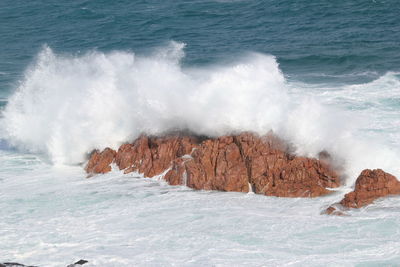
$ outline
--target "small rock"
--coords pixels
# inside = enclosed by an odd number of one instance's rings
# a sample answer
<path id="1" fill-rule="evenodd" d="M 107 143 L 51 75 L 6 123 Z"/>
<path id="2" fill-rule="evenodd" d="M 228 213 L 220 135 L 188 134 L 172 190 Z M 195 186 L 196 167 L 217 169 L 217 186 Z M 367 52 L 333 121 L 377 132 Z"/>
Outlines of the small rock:
<path id="1" fill-rule="evenodd" d="M 345 195 L 343 199 L 340 202 L 329 207 L 326 211 L 327 214 L 334 214 L 335 205 L 339 205 L 342 209 L 355 208 L 360 208 L 370 204 L 375 200 L 379 198 L 391 195 L 396 195 L 400 194 L 400 182 L 396 178 L 396 177 L 379 169 L 372 170 L 368 169 L 364 169 L 361 173 L 357 179 L 355 185 L 355 190 Z"/>
<path id="2" fill-rule="evenodd" d="M 89 262 L 86 260 L 81 259 L 81 260 L 78 261 L 73 264 L 68 265 L 67 267 L 78 267 L 78 265 L 83 265 Z"/>
<path id="3" fill-rule="evenodd" d="M 14 262 L 7 262 L 3 263 L 0 263 L 0 267 L 38 267 L 36 266 L 29 266 L 22 264 Z"/>
<path id="4" fill-rule="evenodd" d="M 347 216 L 349 215 L 345 213 L 336 207 L 332 206 L 328 207 L 323 213 L 324 214 L 330 215 L 343 216 Z"/>

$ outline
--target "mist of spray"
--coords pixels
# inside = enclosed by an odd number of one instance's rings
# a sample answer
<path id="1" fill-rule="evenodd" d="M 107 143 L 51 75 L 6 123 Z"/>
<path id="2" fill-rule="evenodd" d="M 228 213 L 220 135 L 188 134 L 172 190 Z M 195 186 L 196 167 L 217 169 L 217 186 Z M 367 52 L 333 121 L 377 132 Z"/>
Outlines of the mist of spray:
<path id="1" fill-rule="evenodd" d="M 142 133 L 156 135 L 173 130 L 188 130 L 198 134 L 213 136 L 248 131 L 264 134 L 271 130 L 294 145 L 299 155 L 316 156 L 322 149 L 331 152 L 345 167 L 345 173 L 353 180 L 361 169 L 380 167 L 397 174 L 398 154 L 388 148 L 377 147 L 354 138 L 353 134 L 356 124 L 339 111 L 326 108 L 311 97 L 293 97 L 288 92 L 285 80 L 274 57 L 255 53 L 238 58 L 235 63 L 197 68 L 182 68 L 180 62 L 184 55 L 184 43 L 171 42 L 168 46 L 156 50 L 152 55 L 138 56 L 131 52 L 118 51 L 107 53 L 93 51 L 80 56 L 66 55 L 56 55 L 49 47 L 45 47 L 27 71 L 19 87 L 9 100 L 2 123 L 8 142 L 21 149 L 44 154 L 55 164 L 76 164 L 84 161 L 86 154 L 96 148 L 102 149 L 106 147 L 118 148 L 121 143 L 132 141 Z"/>

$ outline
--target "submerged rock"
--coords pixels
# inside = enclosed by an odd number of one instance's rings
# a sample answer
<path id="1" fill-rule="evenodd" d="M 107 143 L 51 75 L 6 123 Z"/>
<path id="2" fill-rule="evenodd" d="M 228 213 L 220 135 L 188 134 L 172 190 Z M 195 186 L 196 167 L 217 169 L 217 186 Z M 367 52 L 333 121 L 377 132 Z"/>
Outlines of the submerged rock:
<path id="1" fill-rule="evenodd" d="M 87 263 L 89 262 L 86 260 L 81 259 L 81 260 L 78 261 L 73 264 L 68 265 L 67 267 L 78 267 Z"/>
<path id="2" fill-rule="evenodd" d="M 38 267 L 36 266 L 29 266 L 22 264 L 14 262 L 7 262 L 3 263 L 0 263 L 0 267 Z"/>
<path id="3" fill-rule="evenodd" d="M 342 209 L 344 208 L 338 205 L 334 204 L 334 205 L 329 206 L 326 210 L 321 213 L 322 214 L 332 215 L 341 216 L 350 216 Z"/>
<path id="4" fill-rule="evenodd" d="M 367 205 L 372 203 L 376 199 L 387 196 L 400 194 L 400 182 L 396 178 L 396 177 L 379 169 L 371 170 L 367 169 L 362 171 L 356 181 L 354 191 L 347 194 L 344 197 L 340 202 L 329 207 L 326 211 L 327 215 L 328 214 L 338 215 L 335 213 L 342 212 L 340 209 L 356 208 L 360 208 Z"/>
<path id="5" fill-rule="evenodd" d="M 0 263 L 0 267 L 39 267 L 37 266 L 30 266 L 14 262 L 6 262 L 4 263 Z M 72 264 L 67 265 L 67 267 L 78 267 L 83 265 L 89 262 L 86 260 L 81 259 L 81 260 L 78 261 Z"/>
<path id="6" fill-rule="evenodd" d="M 93 152 L 86 167 L 88 174 L 105 173 L 111 170 L 110 164 L 114 162 L 125 173 L 136 171 L 147 177 L 163 174 L 166 181 L 173 185 L 184 185 L 196 189 L 244 192 L 254 191 L 256 193 L 281 197 L 316 197 L 330 193 L 329 188 L 338 187 L 340 183 L 339 175 L 329 166 L 329 157 L 325 156 L 323 160 L 296 156 L 290 153 L 287 144 L 272 134 L 260 136 L 250 133 L 244 133 L 239 135 L 208 138 L 195 136 L 179 135 L 160 137 L 141 136 L 131 144 L 125 144 L 120 147 L 117 152 L 108 148 L 101 152 L 97 151 Z"/>

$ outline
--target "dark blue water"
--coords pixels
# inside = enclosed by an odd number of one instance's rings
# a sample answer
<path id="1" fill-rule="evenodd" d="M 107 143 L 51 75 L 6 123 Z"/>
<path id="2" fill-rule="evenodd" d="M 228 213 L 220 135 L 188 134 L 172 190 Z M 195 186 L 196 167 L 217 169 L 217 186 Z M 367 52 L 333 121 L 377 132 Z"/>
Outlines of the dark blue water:
<path id="1" fill-rule="evenodd" d="M 400 67 L 400 1 L 395 0 L 307 1 L 272 0 L 266 1 L 118 1 L 105 0 L 95 1 L 82 0 L 71 1 L 37 1 L 1 0 L 0 8 L 0 90 L 3 97 L 15 88 L 24 70 L 45 43 L 58 53 L 82 53 L 88 50 L 97 49 L 101 51 L 120 50 L 130 50 L 139 53 L 144 53 L 171 40 L 187 43 L 184 64 L 206 64 L 210 62 L 228 61 L 248 51 L 262 52 L 276 56 L 283 72 L 288 78 L 311 82 L 328 82 L 351 83 L 374 79 L 388 71 L 398 71 Z"/>

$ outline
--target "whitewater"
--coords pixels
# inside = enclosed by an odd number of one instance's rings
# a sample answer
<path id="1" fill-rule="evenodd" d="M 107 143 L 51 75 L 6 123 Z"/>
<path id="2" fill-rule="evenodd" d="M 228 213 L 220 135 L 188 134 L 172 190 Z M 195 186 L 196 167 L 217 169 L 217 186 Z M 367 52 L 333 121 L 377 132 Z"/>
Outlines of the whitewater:
<path id="1" fill-rule="evenodd" d="M 313 157 L 325 150 L 333 155 L 337 165 L 345 168 L 344 173 L 351 185 L 357 175 L 365 168 L 382 168 L 396 175 L 400 174 L 397 164 L 400 152 L 392 145 L 383 143 L 389 138 L 374 136 L 369 139 L 358 132 L 360 128 L 371 127 L 370 118 L 363 116 L 351 116 L 346 109 L 327 104 L 311 94 L 312 90 L 299 94 L 286 82 L 274 56 L 251 53 L 238 58 L 235 62 L 196 68 L 182 68 L 180 63 L 184 55 L 184 43 L 171 42 L 165 47 L 160 47 L 147 56 L 137 56 L 132 52 L 113 51 L 107 54 L 95 51 L 80 55 L 57 55 L 48 47 L 44 47 L 25 74 L 25 78 L 9 101 L 3 113 L 3 126 L 7 142 L 18 149 L 41 154 L 53 164 L 83 164 L 92 150 L 108 147 L 116 149 L 123 143 L 135 140 L 140 134 L 159 135 L 173 131 L 189 131 L 199 135 L 219 136 L 246 131 L 250 131 L 262 135 L 272 131 L 292 144 L 296 154 Z M 368 97 L 379 100 L 371 90 L 377 87 L 374 83 L 386 84 L 389 75 L 363 87 L 362 96 L 357 100 L 357 85 L 344 89 L 348 101 L 360 101 L 368 106 Z M 334 96 L 336 89 L 324 90 L 326 102 L 338 100 L 343 103 L 342 96 Z M 382 103 L 384 113 L 390 104 Z M 397 99 L 390 95 L 384 94 L 385 99 Z M 387 123 L 393 128 L 398 121 Z M 352 108 L 357 108 L 357 103 L 350 103 Z M 386 120 L 373 118 L 382 123 Z M 375 125 L 381 129 L 385 125 Z"/>
<path id="2" fill-rule="evenodd" d="M 351 212 L 349 217 L 326 216 L 320 214 L 327 206 L 341 199 L 344 193 L 350 191 L 359 172 L 365 168 L 381 168 L 399 177 L 399 103 L 400 81 L 398 73 L 388 72 L 370 83 L 349 85 L 311 84 L 287 80 L 274 56 L 260 53 L 246 53 L 230 61 L 199 67 L 183 66 L 185 43 L 172 42 L 145 54 L 117 50 L 106 53 L 94 50 L 81 54 L 56 53 L 46 45 L 26 70 L 14 93 L 8 97 L 0 118 L 0 181 L 1 185 L 0 204 L 0 260 L 43 266 L 63 266 L 80 259 L 90 260 L 87 266 L 205 266 L 297 266 L 310 265 L 315 266 L 394 265 L 400 261 L 399 203 L 397 197 L 382 199 L 365 208 Z M 160 177 L 144 178 L 137 174 L 123 175 L 119 170 L 87 179 L 83 169 L 88 154 L 95 148 L 116 147 L 133 140 L 141 133 L 157 135 L 178 130 L 188 130 L 197 134 L 216 136 L 249 130 L 261 134 L 273 131 L 293 145 L 297 155 L 315 156 L 324 149 L 332 154 L 337 165 L 343 167 L 344 185 L 331 195 L 314 199 L 289 199 L 237 193 L 194 191 L 183 186 L 169 186 Z"/>

